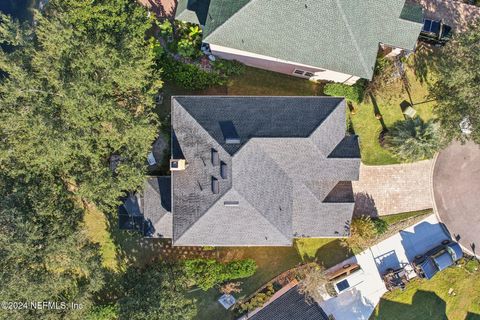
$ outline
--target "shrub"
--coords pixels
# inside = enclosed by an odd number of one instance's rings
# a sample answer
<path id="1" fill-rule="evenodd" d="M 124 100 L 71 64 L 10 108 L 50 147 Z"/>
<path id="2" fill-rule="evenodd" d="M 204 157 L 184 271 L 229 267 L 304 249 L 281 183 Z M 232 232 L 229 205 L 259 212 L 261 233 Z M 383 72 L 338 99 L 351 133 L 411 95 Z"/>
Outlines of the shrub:
<path id="1" fill-rule="evenodd" d="M 160 30 L 161 35 L 165 37 L 168 37 L 173 35 L 173 27 L 171 23 L 167 18 L 163 23 L 159 24 L 158 26 Z"/>
<path id="2" fill-rule="evenodd" d="M 319 302 L 323 301 L 323 297 L 319 288 L 326 285 L 328 281 L 325 275 L 323 268 L 316 264 L 309 264 L 301 273 L 301 280 L 298 286 L 299 292 L 305 295 L 309 302 Z"/>
<path id="3" fill-rule="evenodd" d="M 368 216 L 364 216 L 353 219 L 350 225 L 350 237 L 342 239 L 341 244 L 346 247 L 350 248 L 355 254 L 360 252 L 370 246 L 371 242 L 378 235 L 377 230 L 375 224 L 372 219 Z"/>
<path id="4" fill-rule="evenodd" d="M 187 58 L 191 58 L 196 57 L 199 53 L 198 48 L 197 48 L 195 43 L 192 41 L 188 39 L 180 39 L 177 44 L 177 52 L 183 57 Z"/>
<path id="5" fill-rule="evenodd" d="M 215 285 L 224 282 L 224 281 L 248 277 L 254 274 L 257 266 L 254 260 L 250 259 L 239 260 L 230 262 L 224 264 L 212 259 L 194 259 L 185 261 L 185 268 L 187 276 L 189 280 L 205 291 L 211 288 Z"/>
<path id="6" fill-rule="evenodd" d="M 395 154 L 396 157 L 404 161 L 417 161 L 432 158 L 435 154 L 442 146 L 439 130 L 438 126 L 431 121 L 425 122 L 422 119 L 418 118 L 401 121 L 397 121 L 390 129 L 385 136 L 384 143 L 385 147 Z"/>
<path id="7" fill-rule="evenodd" d="M 237 76 L 243 74 L 245 71 L 245 65 L 235 60 L 224 60 L 220 59 L 213 62 L 213 65 L 214 69 L 226 76 Z"/>
<path id="8" fill-rule="evenodd" d="M 344 97 L 348 100 L 356 103 L 360 103 L 363 101 L 365 86 L 365 81 L 360 80 L 352 86 L 338 83 L 329 83 L 325 85 L 324 89 L 324 93 L 331 96 L 339 96 Z"/>
<path id="9" fill-rule="evenodd" d="M 196 90 L 204 89 L 214 85 L 219 85 L 224 82 L 224 78 L 215 72 L 207 72 L 199 68 L 198 66 L 190 64 L 185 64 L 174 59 L 166 55 L 165 55 L 157 62 L 163 71 L 164 78 L 175 82 L 183 87 L 187 89 Z"/>
<path id="10" fill-rule="evenodd" d="M 86 320 L 114 320 L 118 319 L 119 315 L 118 305 L 106 305 L 104 306 L 97 306 L 90 309 L 88 316 L 87 314 Z"/>
<path id="11" fill-rule="evenodd" d="M 374 223 L 377 235 L 381 235 L 385 233 L 388 229 L 389 224 L 384 220 L 383 220 L 380 218 L 376 218 L 372 219 L 373 222 Z"/>
<path id="12" fill-rule="evenodd" d="M 275 292 L 274 287 L 273 289 L 273 284 L 270 284 L 265 287 L 265 289 L 261 291 L 256 294 L 250 299 L 247 302 L 241 303 L 239 307 L 242 312 L 249 311 L 251 311 L 257 308 L 261 307 L 272 297 Z"/>

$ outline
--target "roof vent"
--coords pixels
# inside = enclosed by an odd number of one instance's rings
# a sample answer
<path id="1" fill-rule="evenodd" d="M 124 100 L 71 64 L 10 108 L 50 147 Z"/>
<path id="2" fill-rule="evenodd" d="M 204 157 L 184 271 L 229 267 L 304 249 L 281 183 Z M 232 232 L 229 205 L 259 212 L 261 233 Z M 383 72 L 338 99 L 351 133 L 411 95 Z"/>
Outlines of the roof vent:
<path id="1" fill-rule="evenodd" d="M 224 137 L 226 145 L 227 144 L 240 144 L 240 138 L 238 134 L 232 121 L 223 121 L 219 122 L 222 133 Z"/>
<path id="2" fill-rule="evenodd" d="M 171 159 L 170 162 L 170 170 L 173 171 L 182 171 L 186 169 L 187 165 L 185 159 Z"/>
<path id="3" fill-rule="evenodd" d="M 220 165 L 220 174 L 222 179 L 227 179 L 228 177 L 227 168 L 227 164 L 222 161 Z"/>
<path id="4" fill-rule="evenodd" d="M 212 176 L 211 179 L 211 183 L 212 193 L 214 194 L 218 194 L 219 192 L 219 182 L 217 178 L 216 180 L 216 178 Z"/>
<path id="5" fill-rule="evenodd" d="M 213 166 L 218 166 L 220 161 L 219 160 L 219 155 L 217 151 L 213 147 L 211 150 L 211 162 Z"/>

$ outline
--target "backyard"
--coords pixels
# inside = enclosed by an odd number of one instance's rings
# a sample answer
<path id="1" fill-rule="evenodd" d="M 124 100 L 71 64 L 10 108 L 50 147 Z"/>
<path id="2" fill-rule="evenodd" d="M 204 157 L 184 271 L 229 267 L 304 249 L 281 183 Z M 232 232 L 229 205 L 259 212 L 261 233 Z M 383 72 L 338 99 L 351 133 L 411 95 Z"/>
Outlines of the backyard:
<path id="1" fill-rule="evenodd" d="M 480 277 L 479 264 L 476 260 L 472 260 L 462 267 L 453 267 L 445 270 L 436 275 L 433 279 L 429 280 L 417 279 L 410 283 L 404 291 L 398 291 L 389 292 L 383 296 L 376 308 L 370 319 L 389 320 L 432 319 L 467 320 L 476 320 L 480 319 L 480 291 L 477 284 L 480 283 Z"/>

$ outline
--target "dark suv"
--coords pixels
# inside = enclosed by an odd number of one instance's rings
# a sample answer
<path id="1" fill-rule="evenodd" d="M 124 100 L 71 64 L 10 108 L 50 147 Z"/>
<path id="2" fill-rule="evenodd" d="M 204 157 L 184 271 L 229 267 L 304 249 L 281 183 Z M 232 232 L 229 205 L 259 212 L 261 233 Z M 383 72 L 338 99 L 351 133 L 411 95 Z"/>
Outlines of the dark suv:
<path id="1" fill-rule="evenodd" d="M 449 240 L 443 240 L 442 244 L 430 250 L 424 254 L 416 256 L 412 264 L 417 275 L 422 278 L 431 279 L 437 272 L 441 271 L 450 266 L 454 265 L 457 261 L 463 257 L 463 253 L 458 243 L 454 242 L 450 242 Z"/>
<path id="2" fill-rule="evenodd" d="M 420 40 L 434 45 L 441 46 L 445 44 L 451 37 L 452 33 L 452 28 L 441 21 L 437 21 L 428 19 L 424 19 L 424 23 L 419 37 Z"/>

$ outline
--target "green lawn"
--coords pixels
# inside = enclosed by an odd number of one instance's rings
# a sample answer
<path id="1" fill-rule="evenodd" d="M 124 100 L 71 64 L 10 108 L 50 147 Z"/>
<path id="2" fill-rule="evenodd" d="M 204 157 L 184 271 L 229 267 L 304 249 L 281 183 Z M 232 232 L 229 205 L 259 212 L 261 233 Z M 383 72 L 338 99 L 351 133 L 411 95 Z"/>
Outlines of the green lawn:
<path id="1" fill-rule="evenodd" d="M 383 296 L 376 308 L 370 319 L 393 320 L 427 319 L 472 320 L 480 320 L 480 290 L 478 286 L 480 283 L 480 273 L 478 270 L 479 264 L 475 261 L 470 261 L 466 266 L 449 268 L 437 274 L 433 279 L 429 280 L 417 279 L 408 284 L 405 291 L 398 291 L 389 292 Z M 450 288 L 453 288 L 455 294 L 448 294 Z"/>
<path id="2" fill-rule="evenodd" d="M 388 223 L 390 225 L 403 221 L 412 217 L 430 214 L 433 212 L 432 209 L 426 209 L 424 210 L 414 211 L 402 213 L 388 215 L 384 216 L 381 216 L 381 219 Z"/>
<path id="3" fill-rule="evenodd" d="M 387 128 L 393 125 L 397 121 L 404 119 L 400 105 L 403 101 L 409 101 L 409 97 L 407 93 L 403 88 L 401 81 L 398 79 L 384 86 L 373 98 L 367 97 L 364 102 L 355 107 L 355 114 L 350 116 L 355 133 L 360 136 L 360 143 L 362 159 L 363 163 L 369 165 L 377 165 L 394 164 L 399 162 L 391 153 L 380 145 L 379 136 L 383 129 L 382 122 Z M 429 101 L 427 84 L 418 80 L 411 67 L 407 67 L 407 74 L 411 88 L 410 89 L 412 100 L 414 104 L 413 107 L 417 112 L 418 116 L 425 120 L 433 118 L 433 111 L 434 102 Z M 374 105 L 376 104 L 382 117 L 382 120 L 377 120 L 375 116 Z"/>

